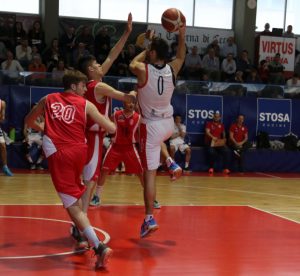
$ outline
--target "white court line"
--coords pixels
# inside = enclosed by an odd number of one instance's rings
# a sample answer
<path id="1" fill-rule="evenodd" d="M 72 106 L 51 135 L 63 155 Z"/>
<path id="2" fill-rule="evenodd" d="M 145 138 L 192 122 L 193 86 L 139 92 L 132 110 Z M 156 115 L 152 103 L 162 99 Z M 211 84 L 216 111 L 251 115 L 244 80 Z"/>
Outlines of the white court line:
<path id="1" fill-rule="evenodd" d="M 256 174 L 266 176 L 273 178 L 283 179 L 282 178 L 282 177 L 277 176 L 270 174 L 268 174 L 260 172 L 255 172 Z"/>
<path id="2" fill-rule="evenodd" d="M 297 224 L 300 224 L 300 222 L 286 217 L 280 215 L 264 210 L 257 207 L 256 207 L 249 205 L 247 206 L 249 207 L 265 213 L 278 217 L 285 220 L 293 222 Z"/>
<path id="3" fill-rule="evenodd" d="M 75 254 L 80 252 L 84 252 L 86 250 L 76 250 L 74 251 L 65 252 L 59 253 L 49 254 L 26 256 L 10 256 L 0 257 L 0 260 L 11 259 L 27 259 L 38 258 L 51 257 L 68 255 Z M 44 218 L 32 217 L 28 217 L 10 216 L 0 216 L 0 220 L 1 218 L 6 219 L 28 219 L 35 220 L 52 221 L 71 224 L 73 223 L 70 221 L 69 221 L 54 219 Z M 95 231 L 99 232 L 103 234 L 105 238 L 103 242 L 104 244 L 108 243 L 110 239 L 110 235 L 106 232 L 98 228 L 94 227 L 93 227 Z"/>

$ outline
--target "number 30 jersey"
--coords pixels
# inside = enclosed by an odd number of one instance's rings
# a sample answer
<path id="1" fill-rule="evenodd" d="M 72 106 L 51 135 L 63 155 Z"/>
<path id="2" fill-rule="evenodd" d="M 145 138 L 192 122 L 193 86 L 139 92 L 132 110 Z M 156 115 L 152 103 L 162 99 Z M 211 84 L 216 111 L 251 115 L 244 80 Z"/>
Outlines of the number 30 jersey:
<path id="1" fill-rule="evenodd" d="M 55 152 L 63 148 L 75 146 L 82 146 L 86 144 L 85 134 L 86 116 L 86 100 L 82 97 L 72 93 L 64 92 L 62 93 L 55 93 L 47 95 L 45 105 L 45 129 L 43 139 L 43 147 L 46 157 L 48 157 Z"/>
<path id="2" fill-rule="evenodd" d="M 147 120 L 159 120 L 164 118 L 168 118 L 173 116 L 173 108 L 171 104 L 170 105 L 172 95 L 175 87 L 175 80 L 171 66 L 167 64 L 161 66 L 149 64 L 146 64 L 146 81 L 144 85 L 138 87 L 138 101 L 142 117 Z"/>

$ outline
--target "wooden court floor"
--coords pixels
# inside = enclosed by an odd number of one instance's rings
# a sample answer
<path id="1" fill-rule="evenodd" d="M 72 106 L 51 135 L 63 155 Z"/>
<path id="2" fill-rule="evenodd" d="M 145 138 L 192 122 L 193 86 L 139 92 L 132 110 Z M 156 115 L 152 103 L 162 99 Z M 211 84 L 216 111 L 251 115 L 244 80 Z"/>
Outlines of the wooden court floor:
<path id="1" fill-rule="evenodd" d="M 92 275 L 96 274 L 117 275 L 258 275 L 300 275 L 300 174 L 265 174 L 261 173 L 222 175 L 209 176 L 205 173 L 192 173 L 172 183 L 166 175 L 157 176 L 157 197 L 163 207 L 154 213 L 161 228 L 150 237 L 142 240 L 139 237 L 139 228 L 143 218 L 142 189 L 136 177 L 122 174 L 111 175 L 107 180 L 102 201 L 104 206 L 89 209 L 89 215 L 93 225 L 99 230 L 99 238 L 108 240 L 115 253 L 106 271 L 94 271 L 92 253 L 73 254 L 74 245 L 68 234 L 69 220 L 52 186 L 50 176 L 46 173 L 27 173 L 19 172 L 13 177 L 0 176 L 0 223 L 1 227 L 0 238 L 0 275 L 49 275 L 55 273 L 62 275 Z"/>

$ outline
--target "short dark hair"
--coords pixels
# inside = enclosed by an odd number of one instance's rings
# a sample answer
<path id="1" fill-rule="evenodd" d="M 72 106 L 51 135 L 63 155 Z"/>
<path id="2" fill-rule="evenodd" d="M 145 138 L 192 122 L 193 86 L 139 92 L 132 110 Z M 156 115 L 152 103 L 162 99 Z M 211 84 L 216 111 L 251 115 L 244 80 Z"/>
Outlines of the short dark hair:
<path id="1" fill-rule="evenodd" d="M 155 50 L 157 54 L 157 57 L 158 59 L 166 61 L 168 59 L 169 47 L 168 43 L 163 39 L 158 37 L 154 37 L 152 41 L 150 50 Z"/>
<path id="2" fill-rule="evenodd" d="M 70 89 L 72 84 L 77 84 L 82 81 L 85 82 L 89 81 L 88 80 L 86 76 L 81 72 L 77 70 L 68 70 L 64 75 L 62 80 L 63 82 L 64 90 L 66 90 Z"/>
<path id="3" fill-rule="evenodd" d="M 88 67 L 91 66 L 92 62 L 93 62 L 97 59 L 92 55 L 86 55 L 88 56 L 84 56 L 80 58 L 77 65 L 77 69 L 86 75 L 88 75 Z"/>

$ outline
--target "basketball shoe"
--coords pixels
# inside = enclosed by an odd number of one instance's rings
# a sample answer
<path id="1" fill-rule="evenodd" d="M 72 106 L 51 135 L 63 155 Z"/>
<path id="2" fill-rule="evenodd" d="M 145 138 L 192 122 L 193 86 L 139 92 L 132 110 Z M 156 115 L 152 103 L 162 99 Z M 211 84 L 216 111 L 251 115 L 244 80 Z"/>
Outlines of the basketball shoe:
<path id="1" fill-rule="evenodd" d="M 100 206 L 100 200 L 99 196 L 95 195 L 94 194 L 92 199 L 93 200 L 91 200 L 89 205 L 92 206 L 96 207 Z"/>
<path id="2" fill-rule="evenodd" d="M 145 237 L 151 233 L 157 230 L 159 227 L 156 222 L 154 218 L 151 218 L 150 220 L 146 222 L 145 219 L 141 227 L 141 229 L 140 234 L 141 238 Z"/>
<path id="3" fill-rule="evenodd" d="M 76 242 L 77 242 L 76 247 L 78 249 L 85 249 L 89 248 L 89 244 L 87 239 L 82 235 L 77 227 L 73 224 L 71 225 L 70 231 L 71 235 Z"/>
<path id="4" fill-rule="evenodd" d="M 97 256 L 97 260 L 95 264 L 95 268 L 98 269 L 98 268 L 102 268 L 106 267 L 106 266 L 108 262 L 110 257 L 112 256 L 113 250 L 104 244 L 102 243 L 101 242 L 97 248 L 93 248 L 96 256 Z"/>

